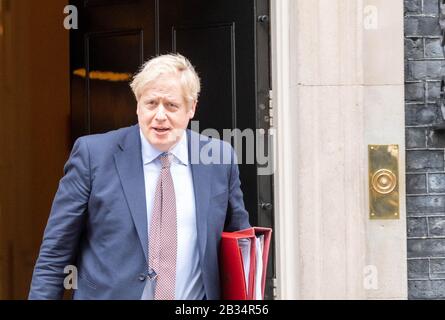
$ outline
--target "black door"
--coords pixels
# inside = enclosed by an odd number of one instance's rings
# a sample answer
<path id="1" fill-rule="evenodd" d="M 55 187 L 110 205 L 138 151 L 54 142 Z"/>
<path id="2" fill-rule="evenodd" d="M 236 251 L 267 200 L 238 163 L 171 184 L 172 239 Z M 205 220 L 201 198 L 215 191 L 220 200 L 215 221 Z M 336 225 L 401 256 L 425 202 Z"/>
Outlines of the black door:
<path id="1" fill-rule="evenodd" d="M 142 62 L 154 55 L 171 52 L 178 52 L 189 58 L 196 68 L 202 80 L 202 90 L 195 118 L 198 122 L 200 132 L 209 128 L 216 129 L 222 138 L 224 129 L 254 130 L 255 137 L 262 133 L 268 134 L 270 124 L 268 107 L 270 85 L 269 58 L 269 0 L 110 0 L 76 0 L 71 2 L 79 9 L 79 29 L 71 31 L 72 140 L 81 135 L 102 132 L 136 123 L 136 104 L 128 85 L 131 76 Z M 241 153 L 240 173 L 245 204 L 250 214 L 251 225 L 273 226 L 272 189 L 273 175 L 258 175 L 259 166 L 247 153 Z M 275 273 L 272 244 L 268 275 L 266 298 L 272 298 L 272 279 Z"/>

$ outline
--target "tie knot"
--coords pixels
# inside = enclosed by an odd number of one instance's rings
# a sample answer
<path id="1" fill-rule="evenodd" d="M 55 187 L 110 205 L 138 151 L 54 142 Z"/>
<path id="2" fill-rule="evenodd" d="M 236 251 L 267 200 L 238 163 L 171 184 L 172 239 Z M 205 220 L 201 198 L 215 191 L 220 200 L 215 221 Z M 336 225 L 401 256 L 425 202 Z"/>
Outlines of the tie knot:
<path id="1" fill-rule="evenodd" d="M 162 168 L 170 168 L 171 162 L 170 153 L 163 153 L 162 155 L 161 153 L 160 159 L 162 166 Z"/>

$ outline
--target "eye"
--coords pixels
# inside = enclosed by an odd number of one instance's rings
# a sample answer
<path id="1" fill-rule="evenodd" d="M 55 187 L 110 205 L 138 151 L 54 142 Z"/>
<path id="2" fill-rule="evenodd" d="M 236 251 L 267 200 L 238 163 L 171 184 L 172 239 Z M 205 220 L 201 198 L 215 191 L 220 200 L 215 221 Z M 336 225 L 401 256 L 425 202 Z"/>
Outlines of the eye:
<path id="1" fill-rule="evenodd" d="M 171 102 L 167 102 L 166 105 L 168 108 L 176 109 L 180 107 L 176 104 Z"/>
<path id="2" fill-rule="evenodd" d="M 144 102 L 144 106 L 149 107 L 147 108 L 152 108 L 156 106 L 156 101 L 154 100 L 147 100 L 145 101 Z"/>

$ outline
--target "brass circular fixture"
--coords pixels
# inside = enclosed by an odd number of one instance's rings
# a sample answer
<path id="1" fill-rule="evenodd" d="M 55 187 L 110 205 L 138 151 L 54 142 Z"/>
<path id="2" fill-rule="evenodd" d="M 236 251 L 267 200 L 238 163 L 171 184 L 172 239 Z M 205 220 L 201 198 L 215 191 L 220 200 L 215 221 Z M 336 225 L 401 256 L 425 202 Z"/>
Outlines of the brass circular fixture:
<path id="1" fill-rule="evenodd" d="M 385 169 L 380 169 L 373 174 L 372 179 L 372 186 L 376 192 L 380 193 L 381 194 L 388 194 L 392 192 L 395 188 L 397 184 L 397 180 L 396 176 L 392 171 Z"/>

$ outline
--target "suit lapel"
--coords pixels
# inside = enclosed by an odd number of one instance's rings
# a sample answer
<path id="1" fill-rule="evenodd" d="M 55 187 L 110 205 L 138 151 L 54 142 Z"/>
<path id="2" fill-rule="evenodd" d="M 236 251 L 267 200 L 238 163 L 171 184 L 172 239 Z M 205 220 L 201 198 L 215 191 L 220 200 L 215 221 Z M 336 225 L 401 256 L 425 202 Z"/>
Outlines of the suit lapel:
<path id="1" fill-rule="evenodd" d="M 207 229 L 208 209 L 210 197 L 210 188 L 209 183 L 211 180 L 209 171 L 210 167 L 200 163 L 199 160 L 196 164 L 192 155 L 192 152 L 200 152 L 203 143 L 200 139 L 198 134 L 187 129 L 189 159 L 191 166 L 192 176 L 194 189 L 196 213 L 197 232 L 201 261 L 202 262 L 204 257 L 207 239 Z M 194 144 L 193 148 L 190 144 Z"/>
<path id="2" fill-rule="evenodd" d="M 120 145 L 122 151 L 115 154 L 115 162 L 124 192 L 144 253 L 146 260 L 148 256 L 148 244 L 147 213 L 145 191 L 145 186 L 141 150 L 141 145 L 139 133 L 139 126 L 135 125 Z M 201 141 L 198 134 L 187 130 L 189 159 L 190 163 L 194 188 L 197 228 L 197 235 L 201 261 L 203 261 L 207 240 L 207 224 L 210 195 L 209 180 L 211 182 L 210 167 L 198 162 L 193 164 L 192 152 L 200 152 L 202 146 L 205 142 Z M 191 146 L 192 142 L 196 145 L 192 148 Z"/>
<path id="3" fill-rule="evenodd" d="M 124 192 L 142 247 L 144 251 L 144 254 L 146 261 L 148 256 L 148 241 L 147 218 L 145 187 L 144 174 L 142 160 L 140 136 L 139 135 L 139 126 L 135 125 L 120 145 L 122 151 L 115 154 L 115 162 Z"/>

